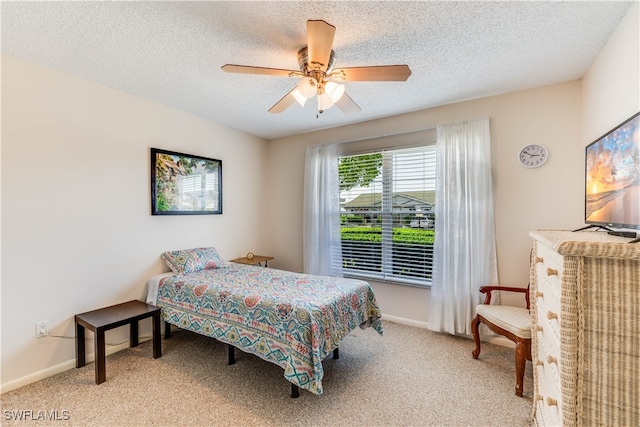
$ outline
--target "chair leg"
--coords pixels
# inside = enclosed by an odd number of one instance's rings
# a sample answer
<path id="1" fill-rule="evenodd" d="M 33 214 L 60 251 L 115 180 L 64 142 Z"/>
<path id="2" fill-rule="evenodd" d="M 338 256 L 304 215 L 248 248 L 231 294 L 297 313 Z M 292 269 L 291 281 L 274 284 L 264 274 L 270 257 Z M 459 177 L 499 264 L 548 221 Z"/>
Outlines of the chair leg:
<path id="1" fill-rule="evenodd" d="M 527 353 L 531 353 L 530 352 L 530 341 L 526 340 L 517 340 L 516 343 L 515 354 L 516 376 L 516 387 L 515 394 L 521 398 L 523 394 L 523 385 L 525 369 L 526 362 L 527 358 Z M 527 347 L 529 347 L 529 351 L 527 352 Z"/>
<path id="2" fill-rule="evenodd" d="M 472 355 L 474 359 L 478 359 L 481 350 L 481 346 L 479 333 L 479 329 L 480 321 L 478 316 L 476 316 L 472 321 L 471 325 L 472 333 L 476 347 L 474 351 L 473 350 Z"/>

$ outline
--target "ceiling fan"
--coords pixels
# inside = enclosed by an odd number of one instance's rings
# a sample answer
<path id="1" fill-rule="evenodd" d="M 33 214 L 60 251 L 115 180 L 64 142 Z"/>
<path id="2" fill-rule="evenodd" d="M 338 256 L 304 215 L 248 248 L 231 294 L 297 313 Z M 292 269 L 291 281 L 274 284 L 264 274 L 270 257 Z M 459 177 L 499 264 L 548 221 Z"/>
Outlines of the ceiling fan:
<path id="1" fill-rule="evenodd" d="M 339 83 L 343 81 L 406 81 L 412 72 L 407 65 L 368 66 L 362 67 L 333 68 L 335 57 L 335 53 L 332 48 L 336 27 L 322 20 L 307 20 L 307 45 L 298 51 L 299 70 L 292 70 L 240 65 L 226 64 L 220 68 L 226 72 L 250 74 L 256 74 L 291 77 L 301 77 L 296 86 L 268 110 L 271 113 L 281 113 L 296 101 L 303 107 L 309 98 L 316 96 L 319 114 L 335 105 L 346 115 L 360 112 L 361 108 L 346 94 L 344 85 Z"/>

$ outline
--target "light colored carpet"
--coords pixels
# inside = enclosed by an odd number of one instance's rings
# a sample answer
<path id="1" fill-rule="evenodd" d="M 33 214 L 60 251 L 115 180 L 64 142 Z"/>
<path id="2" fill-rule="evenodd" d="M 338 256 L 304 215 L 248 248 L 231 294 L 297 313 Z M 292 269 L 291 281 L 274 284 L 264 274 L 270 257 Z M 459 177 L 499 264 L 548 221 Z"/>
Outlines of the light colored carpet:
<path id="1" fill-rule="evenodd" d="M 371 329 L 354 331 L 341 343 L 339 360 L 328 357 L 324 362 L 323 396 L 316 396 L 301 388 L 298 400 L 290 398 L 290 384 L 283 377 L 282 369 L 255 356 L 236 351 L 237 364 L 228 366 L 225 345 L 210 338 L 184 331 L 176 332 L 170 340 L 163 339 L 163 357 L 153 360 L 151 341 L 106 357 L 107 381 L 99 386 L 94 383 L 94 363 L 68 371 L 1 395 L 2 425 L 155 426 L 496 426 L 524 426 L 529 424 L 532 401 L 532 370 L 529 362 L 525 379 L 525 398 L 515 396 L 513 349 L 484 343 L 479 360 L 472 360 L 473 341 L 390 322 L 384 322 L 385 334 L 381 336 Z M 57 412 L 58 418 L 70 418 L 56 421 L 14 421 L 7 418 L 7 411 L 31 410 L 35 417 L 39 411 Z"/>

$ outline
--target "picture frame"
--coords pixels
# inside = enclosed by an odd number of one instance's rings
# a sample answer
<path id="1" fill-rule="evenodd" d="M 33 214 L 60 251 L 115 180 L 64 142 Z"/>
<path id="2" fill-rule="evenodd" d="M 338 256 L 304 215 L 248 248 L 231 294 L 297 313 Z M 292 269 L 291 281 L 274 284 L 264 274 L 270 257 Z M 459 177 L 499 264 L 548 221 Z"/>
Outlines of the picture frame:
<path id="1" fill-rule="evenodd" d="M 154 148 L 150 148 L 151 170 L 151 215 L 187 215 L 222 214 L 222 160 Z"/>

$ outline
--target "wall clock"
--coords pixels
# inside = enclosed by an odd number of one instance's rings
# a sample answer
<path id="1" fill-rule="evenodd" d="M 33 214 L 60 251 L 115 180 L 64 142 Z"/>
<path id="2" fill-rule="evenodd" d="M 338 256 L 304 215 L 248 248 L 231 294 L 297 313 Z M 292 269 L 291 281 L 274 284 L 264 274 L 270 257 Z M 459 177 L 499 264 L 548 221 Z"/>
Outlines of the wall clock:
<path id="1" fill-rule="evenodd" d="M 518 158 L 520 163 L 524 166 L 529 168 L 533 168 L 541 166 L 547 160 L 548 156 L 548 151 L 546 147 L 542 145 L 538 144 L 531 144 L 522 148 L 519 153 Z"/>

